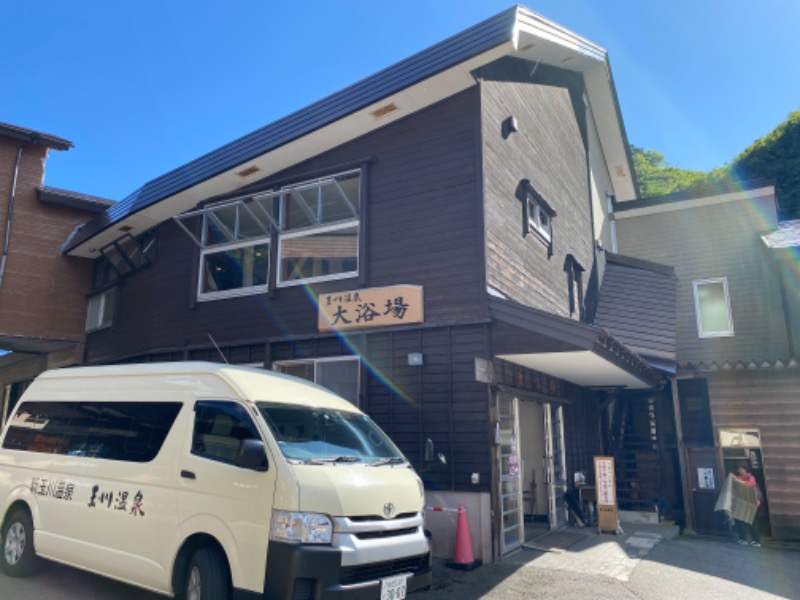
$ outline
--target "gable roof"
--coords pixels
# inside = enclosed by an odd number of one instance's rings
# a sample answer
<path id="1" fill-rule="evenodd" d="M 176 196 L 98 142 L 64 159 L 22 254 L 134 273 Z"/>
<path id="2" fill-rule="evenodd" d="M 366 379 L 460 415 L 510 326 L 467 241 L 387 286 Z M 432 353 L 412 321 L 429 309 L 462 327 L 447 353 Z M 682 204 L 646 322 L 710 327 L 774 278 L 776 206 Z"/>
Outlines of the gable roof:
<path id="1" fill-rule="evenodd" d="M 116 239 L 120 225 L 130 227 L 133 234 L 149 229 L 166 219 L 191 209 L 204 199 L 233 191 L 433 104 L 475 85 L 473 70 L 504 56 L 514 56 L 575 71 L 584 74 L 588 99 L 597 118 L 597 125 L 617 197 L 635 196 L 634 174 L 615 91 L 605 50 L 524 7 L 515 6 L 495 16 L 298 111 L 208 153 L 149 182 L 84 226 L 64 246 L 64 253 L 88 257 L 97 256 L 96 249 Z M 375 113 L 391 105 L 396 108 L 380 118 Z"/>
<path id="2" fill-rule="evenodd" d="M 606 252 L 606 267 L 600 292 L 594 324 L 606 330 L 652 365 L 671 372 L 675 372 L 676 350 L 676 322 L 677 278 L 673 267 Z"/>
<path id="3" fill-rule="evenodd" d="M 39 200 L 45 202 L 94 213 L 98 213 L 102 212 L 109 207 L 116 203 L 112 200 L 53 187 L 49 186 L 41 186 L 37 188 Z"/>
<path id="4" fill-rule="evenodd" d="M 67 150 L 75 145 L 71 141 L 46 133 L 6 123 L 0 122 L 0 136 L 4 136 L 40 145 L 43 145 L 56 150 Z"/>

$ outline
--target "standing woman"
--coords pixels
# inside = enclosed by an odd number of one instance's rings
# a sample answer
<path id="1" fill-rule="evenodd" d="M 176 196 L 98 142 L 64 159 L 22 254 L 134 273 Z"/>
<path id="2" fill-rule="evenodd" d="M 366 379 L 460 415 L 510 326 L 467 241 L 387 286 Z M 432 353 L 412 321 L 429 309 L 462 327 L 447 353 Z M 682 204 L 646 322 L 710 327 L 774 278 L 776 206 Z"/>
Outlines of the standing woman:
<path id="1" fill-rule="evenodd" d="M 755 547 L 760 547 L 760 537 L 758 529 L 754 519 L 752 524 L 736 519 L 736 524 L 739 536 L 738 544 L 747 545 L 747 535 L 749 530 L 751 540 L 750 544 Z M 737 470 L 737 480 L 755 489 L 757 504 L 757 512 L 760 507 L 762 498 L 761 493 L 754 476 L 749 470 L 747 463 L 739 463 Z"/>

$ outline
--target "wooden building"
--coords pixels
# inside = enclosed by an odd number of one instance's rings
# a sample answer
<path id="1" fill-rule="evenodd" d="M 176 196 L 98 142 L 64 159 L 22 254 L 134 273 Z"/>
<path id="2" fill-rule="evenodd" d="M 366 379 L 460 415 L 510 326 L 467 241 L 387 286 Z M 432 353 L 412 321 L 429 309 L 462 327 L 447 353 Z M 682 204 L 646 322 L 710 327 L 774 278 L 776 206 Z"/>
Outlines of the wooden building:
<path id="1" fill-rule="evenodd" d="M 476 556 L 490 562 L 524 543 L 526 517 L 542 517 L 555 528 L 567 519 L 563 496 L 575 470 L 589 470 L 602 442 L 597 426 L 606 389 L 655 389 L 663 378 L 623 342 L 591 324 L 605 267 L 602 246 L 611 244 L 608 196 L 633 197 L 637 188 L 605 50 L 524 8 L 516 7 L 150 182 L 78 230 L 64 246 L 67 256 L 93 260 L 95 272 L 85 353 L 86 364 L 175 360 L 223 360 L 283 371 L 323 383 L 360 406 L 389 433 L 423 476 L 430 506 L 467 507 Z M 428 515 L 436 554 L 452 553 L 455 518 L 450 512 Z M 430 459 L 430 450 L 447 456 L 447 464 Z"/>
<path id="2" fill-rule="evenodd" d="M 800 539 L 800 471 L 795 463 L 800 441 L 797 431 L 800 426 L 800 371 L 797 366 L 798 311 L 797 249 L 800 245 L 796 223 L 779 224 L 777 201 L 772 183 L 753 181 L 706 190 L 617 204 L 613 224 L 621 252 L 672 267 L 677 279 L 676 314 L 676 372 L 671 383 L 677 408 L 684 486 L 695 530 L 718 533 L 727 531 L 720 514 L 712 511 L 722 482 L 741 460 L 749 463 L 766 498 L 758 519 L 763 533 L 779 539 Z"/>

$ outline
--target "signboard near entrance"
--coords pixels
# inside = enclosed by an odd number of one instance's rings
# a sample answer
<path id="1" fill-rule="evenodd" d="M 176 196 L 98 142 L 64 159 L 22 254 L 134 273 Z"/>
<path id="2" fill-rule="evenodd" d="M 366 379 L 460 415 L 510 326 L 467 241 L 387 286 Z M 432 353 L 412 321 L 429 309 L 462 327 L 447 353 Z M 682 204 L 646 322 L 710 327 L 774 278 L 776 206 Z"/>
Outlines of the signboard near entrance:
<path id="1" fill-rule="evenodd" d="M 423 303 L 423 288 L 419 286 L 404 285 L 381 288 L 368 288 L 351 291 L 320 294 L 318 304 L 318 329 L 322 332 L 334 330 L 338 331 L 374 327 L 380 327 L 424 322 Z"/>
<path id="2" fill-rule="evenodd" d="M 597 506 L 598 532 L 604 532 L 617 533 L 619 528 L 614 465 L 613 457 L 595 456 L 594 460 Z"/>

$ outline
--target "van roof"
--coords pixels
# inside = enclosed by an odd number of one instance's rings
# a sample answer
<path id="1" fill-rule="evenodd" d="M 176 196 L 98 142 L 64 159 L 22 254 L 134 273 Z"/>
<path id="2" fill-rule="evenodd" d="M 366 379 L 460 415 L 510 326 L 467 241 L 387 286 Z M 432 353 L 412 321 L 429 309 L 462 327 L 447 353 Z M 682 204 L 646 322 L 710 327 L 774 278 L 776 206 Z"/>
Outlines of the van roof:
<path id="1" fill-rule="evenodd" d="M 195 392 L 207 398 L 235 396 L 244 401 L 266 401 L 293 404 L 305 404 L 351 411 L 359 411 L 353 404 L 319 385 L 296 377 L 257 368 L 217 363 L 188 361 L 182 362 L 148 363 L 54 369 L 41 374 L 31 386 L 26 395 L 34 396 L 38 392 L 44 392 L 51 398 L 52 383 L 59 382 L 59 390 L 69 381 L 77 384 L 73 391 L 83 389 L 90 390 L 85 381 L 91 379 L 97 382 L 90 387 L 121 389 L 119 378 L 134 378 L 145 381 L 154 379 L 159 380 L 159 385 L 168 381 L 170 389 Z"/>

